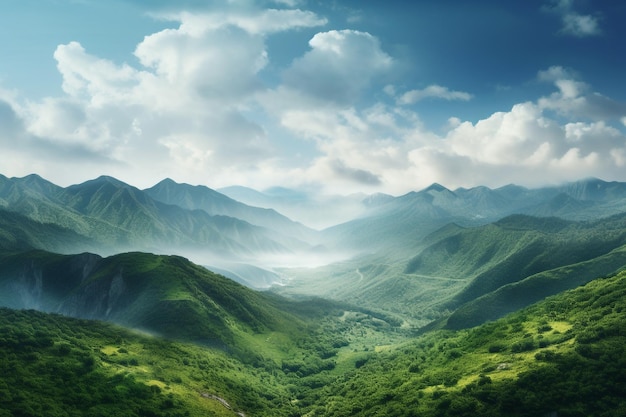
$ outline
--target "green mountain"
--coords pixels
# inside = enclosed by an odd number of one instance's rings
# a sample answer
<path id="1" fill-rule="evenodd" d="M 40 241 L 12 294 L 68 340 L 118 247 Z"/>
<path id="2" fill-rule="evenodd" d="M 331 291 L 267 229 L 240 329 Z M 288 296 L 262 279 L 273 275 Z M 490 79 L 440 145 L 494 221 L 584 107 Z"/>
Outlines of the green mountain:
<path id="1" fill-rule="evenodd" d="M 337 379 L 318 391 L 304 394 L 303 401 L 315 403 L 311 415 L 338 416 L 462 416 L 616 416 L 626 413 L 626 337 L 623 332 L 626 319 L 626 272 L 616 276 L 594 280 L 584 286 L 555 296 L 497 321 L 464 331 L 438 331 L 424 335 L 410 342 L 371 357 L 346 377 Z"/>
<path id="2" fill-rule="evenodd" d="M 235 200 L 205 186 L 194 186 L 187 184 L 179 184 L 170 179 L 165 179 L 154 186 L 143 191 L 153 199 L 167 204 L 176 205 L 189 210 L 202 210 L 211 215 L 220 215 L 232 217 L 245 221 L 251 224 L 273 230 L 278 235 L 283 235 L 285 240 L 290 236 L 294 245 L 300 239 L 307 242 L 316 240 L 316 232 L 299 223 L 293 221 L 273 210 L 250 206 Z M 303 242 L 298 243 L 304 247 Z"/>
<path id="3" fill-rule="evenodd" d="M 369 211 L 359 218 L 325 230 L 328 240 L 338 242 L 338 246 L 357 249 L 365 253 L 383 252 L 398 259 L 409 255 L 419 247 L 419 243 L 424 237 L 449 223 L 470 227 L 487 224 L 514 214 L 523 214 L 539 217 L 557 217 L 577 221 L 603 218 L 626 211 L 626 183 L 606 182 L 596 179 L 589 179 L 561 186 L 532 189 L 510 185 L 496 189 L 484 187 L 450 190 L 439 184 L 434 184 L 418 192 L 413 192 L 391 199 Z"/>
<path id="4" fill-rule="evenodd" d="M 64 233 L 63 245 L 49 233 L 42 233 L 29 247 L 65 253 L 79 253 L 87 250 L 106 255 L 127 251 L 141 251 L 182 254 L 204 264 L 249 263 L 256 265 L 260 259 L 289 256 L 294 257 L 296 253 L 309 251 L 316 242 L 308 243 L 301 239 L 315 239 L 315 232 L 289 220 L 273 211 L 245 206 L 232 200 L 220 209 L 207 210 L 194 208 L 194 204 L 210 204 L 211 199 L 222 202 L 230 199 L 204 188 L 191 192 L 185 184 L 167 187 L 173 199 L 189 191 L 189 207 L 166 203 L 152 198 L 150 194 L 113 178 L 105 176 L 65 188 L 59 187 L 35 175 L 22 178 L 0 177 L 0 209 L 21 214 L 33 222 L 71 230 L 75 234 Z M 267 270 L 267 275 L 257 283 L 253 275 L 242 277 L 241 281 L 253 287 L 270 285 L 281 278 L 277 276 L 268 284 L 272 272 Z M 236 216 L 251 220 L 256 219 L 260 225 L 253 224 Z M 235 273 L 242 274 L 240 267 Z M 29 233 L 31 240 L 35 233 Z"/>
<path id="5" fill-rule="evenodd" d="M 0 250 L 12 250 L 45 249 L 60 253 L 68 253 L 79 247 L 83 250 L 95 250 L 99 246 L 96 241 L 81 235 L 70 229 L 64 228 L 55 224 L 37 222 L 27 217 L 15 212 L 0 209 Z"/>
<path id="6" fill-rule="evenodd" d="M 541 218 L 524 215 L 513 215 L 487 225 L 471 227 L 448 224 L 415 243 L 412 252 L 418 254 L 408 259 L 401 254 L 374 253 L 315 269 L 293 269 L 283 272 L 290 278 L 287 284 L 273 290 L 279 293 L 293 296 L 299 294 L 316 295 L 360 305 L 397 315 L 414 327 L 422 327 L 435 320 L 435 325 L 457 328 L 475 326 L 485 321 L 494 319 L 564 290 L 579 285 L 596 277 L 612 273 L 626 266 L 623 248 L 626 243 L 626 213 L 599 220 L 591 221 L 572 221 L 555 218 Z"/>
<path id="7" fill-rule="evenodd" d="M 158 249 L 194 246 L 203 247 L 224 255 L 257 252 L 287 251 L 282 245 L 274 241 L 265 230 L 233 217 L 225 216 L 212 216 L 201 210 L 186 210 L 180 207 L 161 203 L 150 198 L 145 192 L 109 177 L 100 178 L 67 188 L 61 194 L 60 200 L 87 217 L 96 218 L 125 231 L 130 247 L 135 249 L 150 248 Z"/>
<path id="8" fill-rule="evenodd" d="M 468 328 L 498 318 L 532 304 L 547 297 L 588 282 L 599 276 L 606 276 L 626 268 L 626 245 L 622 245 L 606 254 L 593 259 L 549 270 L 532 275 L 517 282 L 504 285 L 496 290 L 467 302 L 453 312 L 445 321 L 447 328 Z"/>
<path id="9" fill-rule="evenodd" d="M 450 324 L 456 327 L 463 325 L 475 325 L 516 310 L 555 293 L 581 284 L 598 276 L 612 273 L 626 266 L 626 255 L 622 249 L 626 242 L 626 213 L 601 220 L 588 222 L 574 222 L 553 218 L 539 218 L 522 215 L 510 216 L 492 224 L 473 228 L 448 227 L 431 235 L 424 241 L 430 244 L 408 263 L 405 273 L 423 277 L 434 276 L 447 277 L 467 282 L 465 286 L 444 304 L 447 309 L 455 310 L 468 302 L 475 313 L 470 317 L 468 305 L 452 316 Z M 487 297 L 482 297 L 493 292 L 498 292 Z"/>
<path id="10" fill-rule="evenodd" d="M 374 196 L 361 203 L 368 208 L 364 217 L 323 232 L 334 250 L 358 251 L 359 256 L 320 268 L 282 269 L 286 284 L 273 292 L 258 292 L 179 257 L 131 251 L 106 257 L 90 253 L 134 249 L 192 252 L 220 257 L 242 281 L 255 276 L 259 282 L 274 282 L 267 270 L 239 261 L 309 251 L 311 231 L 273 211 L 244 206 L 209 189 L 166 181 L 144 191 L 107 176 L 63 189 L 33 174 L 23 178 L 0 177 L 0 307 L 0 338 L 0 416 L 100 416 L 109 415 L 180 416 L 184 415 L 315 416 L 612 416 L 626 413 L 624 331 L 626 267 L 626 185 L 593 180 L 531 191 L 517 186 L 449 190 L 439 184 L 398 198 Z"/>
<path id="11" fill-rule="evenodd" d="M 40 251 L 18 253 L 6 253 L 0 256 L 0 305 L 16 309 L 33 309 L 87 319 L 105 320 L 153 334 L 210 345 L 232 348 L 239 346 L 239 339 L 244 333 L 274 330 L 296 326 L 298 321 L 277 307 L 275 298 L 266 296 L 193 264 L 181 257 L 133 253 L 126 253 L 105 258 L 93 254 L 69 255 L 57 255 Z"/>
<path id="12" fill-rule="evenodd" d="M 278 382 L 276 375 L 282 372 L 280 366 L 268 358 L 263 366 L 255 366 L 241 361 L 222 351 L 148 336 L 109 324 L 95 321 L 80 320 L 28 310 L 22 311 L 0 308 L 0 371 L 3 376 L 0 380 L 0 415 L 9 416 L 50 417 L 73 416 L 140 416 L 163 417 L 204 416 L 232 417 L 246 415 L 271 416 L 290 416 L 295 408 L 289 404 L 290 393 L 285 377 Z"/>

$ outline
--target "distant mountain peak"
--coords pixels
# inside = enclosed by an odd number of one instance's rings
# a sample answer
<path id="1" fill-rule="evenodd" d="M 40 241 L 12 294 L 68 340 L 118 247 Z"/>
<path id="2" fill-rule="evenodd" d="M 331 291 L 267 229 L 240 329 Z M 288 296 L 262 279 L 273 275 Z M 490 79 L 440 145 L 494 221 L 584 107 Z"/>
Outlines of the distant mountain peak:
<path id="1" fill-rule="evenodd" d="M 166 178 L 157 183 L 156 185 L 178 185 L 179 183 L 168 177 L 169 178 Z"/>
<path id="2" fill-rule="evenodd" d="M 33 173 L 23 177 L 23 178 L 18 179 L 25 184 L 35 185 L 42 186 L 42 185 L 47 186 L 52 186 L 53 184 L 45 179 L 38 175 Z"/>
<path id="3" fill-rule="evenodd" d="M 33 173 L 23 177 L 22 180 L 29 181 L 47 181 L 45 180 L 40 176 L 37 174 Z"/>
<path id="4" fill-rule="evenodd" d="M 433 191 L 438 192 L 442 192 L 446 191 L 451 192 L 451 191 L 442 185 L 438 183 L 434 183 L 422 191 L 427 192 Z"/>
<path id="5" fill-rule="evenodd" d="M 88 181 L 84 182 L 84 184 L 95 183 L 93 184 L 104 183 L 111 184 L 119 187 L 120 186 L 125 186 L 130 187 L 129 185 L 118 179 L 114 177 L 105 175 L 101 175 L 95 179 Z"/>

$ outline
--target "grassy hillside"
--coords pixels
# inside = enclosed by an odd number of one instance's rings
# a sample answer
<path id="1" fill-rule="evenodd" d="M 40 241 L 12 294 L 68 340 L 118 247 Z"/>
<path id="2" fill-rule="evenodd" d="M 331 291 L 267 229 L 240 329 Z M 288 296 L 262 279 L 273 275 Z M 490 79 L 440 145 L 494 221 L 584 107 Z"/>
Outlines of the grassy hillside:
<path id="1" fill-rule="evenodd" d="M 105 258 L 87 254 L 71 256 L 56 255 L 40 251 L 6 254 L 0 257 L 0 304 L 14 308 L 34 308 L 42 311 L 57 312 L 76 317 L 110 321 L 164 336 L 233 348 L 238 345 L 238 338 L 247 333 L 275 330 L 292 331 L 302 324 L 292 315 L 279 309 L 277 298 L 266 296 L 193 264 L 183 258 L 172 256 L 160 256 L 142 253 L 127 253 Z"/>
<path id="2" fill-rule="evenodd" d="M 611 274 L 626 265 L 626 259 L 619 248 L 626 244 L 626 215 L 621 214 L 598 221 L 588 222 L 571 222 L 556 218 L 539 218 L 522 215 L 511 216 L 489 225 L 473 228 L 447 227 L 429 236 L 425 241 L 428 246 L 408 263 L 405 273 L 420 277 L 437 276 L 465 281 L 465 285 L 455 295 L 451 295 L 440 307 L 453 310 L 469 302 L 478 313 L 468 323 L 476 325 L 487 319 L 492 319 L 525 306 L 544 297 L 581 284 L 599 275 Z M 497 292 L 497 296 L 490 295 L 478 304 L 476 299 Z M 503 311 L 498 315 L 489 315 L 497 310 Z M 541 279 L 550 276 L 549 283 Z M 553 269 L 559 272 L 550 273 Z"/>
<path id="3" fill-rule="evenodd" d="M 239 415 L 277 417 L 303 415 L 308 407 L 296 398 L 302 391 L 317 390 L 352 369 L 378 345 L 397 343 L 401 338 L 388 324 L 365 313 L 340 309 L 336 304 L 320 300 L 287 303 L 286 307 L 306 327 L 289 331 L 268 329 L 254 333 L 243 332 L 240 341 L 247 355 L 233 355 L 233 351 L 155 337 L 102 322 L 74 319 L 54 314 L 0 308 L 0 403 L 0 416 L 234 416 Z M 275 302 L 284 301 L 273 296 Z"/>
<path id="4" fill-rule="evenodd" d="M 202 415 L 223 416 L 234 416 L 241 411 L 252 411 L 251 415 L 270 415 L 266 410 L 270 409 L 289 408 L 287 388 L 274 383 L 271 373 L 263 369 L 253 369 L 221 352 L 145 336 L 103 323 L 77 320 L 34 312 L 0 309 L 0 371 L 3 376 L 0 382 L 0 415 L 5 416 L 198 416 Z M 289 415 L 284 412 L 275 415 Z"/>
<path id="5" fill-rule="evenodd" d="M 584 286 L 556 296 L 497 321 L 464 331 L 439 331 L 427 334 L 399 347 L 372 357 L 355 370 L 314 394 L 317 401 L 309 415 L 322 416 L 527 416 L 613 416 L 626 414 L 626 337 L 624 331 L 626 320 L 626 272 L 604 279 L 597 279 Z M 307 402 L 313 394 L 309 393 L 302 399 Z"/>
<path id="6" fill-rule="evenodd" d="M 597 221 L 587 222 L 568 221 L 556 218 L 540 218 L 523 215 L 510 216 L 489 225 L 471 228 L 450 224 L 427 236 L 423 241 L 419 254 L 405 263 L 388 257 L 374 254 L 315 269 L 292 269 L 283 272 L 290 278 L 289 284 L 274 290 L 286 295 L 303 294 L 318 295 L 396 314 L 413 326 L 420 327 L 431 321 L 442 319 L 458 309 L 448 321 L 454 328 L 475 326 L 489 319 L 494 319 L 564 290 L 579 285 L 596 277 L 613 273 L 626 265 L 626 256 L 622 248 L 626 243 L 626 214 L 621 214 Z"/>
<path id="7" fill-rule="evenodd" d="M 453 312 L 445 321 L 447 328 L 467 328 L 498 318 L 534 303 L 549 295 L 553 295 L 571 288 L 588 282 L 599 276 L 606 276 L 626 268 L 626 244 L 602 256 L 586 261 L 546 271 L 532 275 L 520 281 L 506 285 L 492 292 L 468 302 Z"/>
<path id="8" fill-rule="evenodd" d="M 96 242 L 71 230 L 55 224 L 47 223 L 43 223 L 31 219 L 19 213 L 0 209 L 0 250 L 12 250 L 45 249 L 61 253 L 69 253 L 79 248 L 83 250 L 94 250 L 97 246 Z"/>

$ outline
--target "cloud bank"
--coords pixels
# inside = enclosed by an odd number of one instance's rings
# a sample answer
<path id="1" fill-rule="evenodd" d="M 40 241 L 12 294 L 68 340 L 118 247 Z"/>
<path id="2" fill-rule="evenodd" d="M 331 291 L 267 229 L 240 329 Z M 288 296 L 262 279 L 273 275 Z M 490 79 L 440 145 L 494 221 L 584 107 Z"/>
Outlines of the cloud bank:
<path id="1" fill-rule="evenodd" d="M 390 85 L 387 78 L 396 70 L 397 60 L 374 34 L 356 30 L 327 28 L 328 20 L 310 11 L 298 9 L 264 9 L 239 7 L 211 13 L 167 13 L 158 17 L 175 21 L 178 27 L 147 35 L 135 48 L 136 64 L 120 63 L 91 54 L 78 40 L 57 46 L 54 55 L 65 94 L 36 101 L 27 100 L 6 91 L 0 91 L 0 140 L 4 174 L 23 175 L 34 171 L 61 184 L 75 183 L 106 173 L 140 186 L 150 186 L 165 177 L 217 187 L 239 184 L 260 188 L 272 186 L 307 187 L 341 193 L 382 191 L 399 194 L 438 182 L 450 187 L 515 183 L 530 186 L 595 176 L 607 179 L 626 180 L 626 104 L 598 93 L 569 69 L 558 66 L 540 69 L 537 74 L 528 74 L 550 92 L 475 121 L 462 120 L 452 114 L 445 131 L 432 131 L 424 126 L 417 104 L 435 99 L 471 104 L 475 95 L 424 80 L 425 89 Z M 305 29 L 317 31 L 285 67 L 276 67 L 268 41 L 271 37 Z M 578 36 L 598 35 L 598 20 L 574 13 L 571 1 L 563 0 L 551 4 L 563 19 L 563 32 Z M 301 2 L 283 0 L 275 3 L 296 8 Z"/>

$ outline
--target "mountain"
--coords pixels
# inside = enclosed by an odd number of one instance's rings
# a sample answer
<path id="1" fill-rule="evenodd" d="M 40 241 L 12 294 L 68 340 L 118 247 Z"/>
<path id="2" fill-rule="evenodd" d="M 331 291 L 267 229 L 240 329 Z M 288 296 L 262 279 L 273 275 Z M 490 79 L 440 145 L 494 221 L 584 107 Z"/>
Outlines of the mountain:
<path id="1" fill-rule="evenodd" d="M 165 180 L 144 191 L 113 178 L 104 176 L 63 189 L 34 175 L 22 178 L 0 177 L 0 203 L 5 210 L 19 213 L 35 223 L 60 227 L 66 237 L 63 244 L 49 232 L 38 236 L 31 231 L 22 240 L 31 242 L 19 248 L 35 248 L 66 253 L 95 252 L 104 255 L 127 251 L 141 251 L 178 254 L 218 270 L 237 281 L 256 288 L 268 288 L 277 284 L 286 286 L 277 290 L 296 295 L 297 291 L 391 309 L 394 313 L 409 314 L 421 324 L 424 317 L 435 320 L 448 307 L 452 308 L 541 271 L 591 259 L 577 257 L 582 253 L 602 255 L 586 248 L 584 238 L 575 237 L 578 247 L 566 255 L 552 239 L 542 235 L 543 228 L 561 226 L 554 216 L 569 221 L 593 220 L 626 211 L 626 184 L 591 179 L 559 186 L 530 189 L 511 185 L 492 190 L 486 187 L 450 190 L 439 184 L 398 197 L 383 195 L 364 196 L 358 195 L 326 200 L 320 196 L 289 190 L 269 190 L 275 198 L 304 204 L 306 211 L 327 219 L 344 216 L 343 209 L 359 207 L 359 216 L 347 222 L 316 232 L 272 210 L 249 206 L 208 188 Z M 500 232 L 531 221 L 529 217 L 510 217 L 514 215 L 540 216 L 553 220 L 540 221 L 533 231 L 511 233 L 504 237 Z M 481 237 L 474 243 L 471 231 L 456 235 L 451 224 L 471 230 L 492 224 L 491 244 Z M 558 255 L 558 262 L 537 254 L 552 248 Z M 4 240 L 6 246 L 17 236 L 14 228 Z M 447 241 L 436 230 L 446 230 Z M 402 304 L 394 303 L 398 296 L 406 301 Z M 458 245 L 458 254 L 450 254 L 454 247 Z M 444 299 L 451 303 L 445 308 Z M 312 269 L 324 265 L 329 268 Z"/>
<path id="2" fill-rule="evenodd" d="M 272 209 L 265 209 L 246 205 L 209 188 L 204 186 L 194 186 L 187 184 L 179 184 L 169 178 L 144 191 L 151 198 L 166 204 L 175 205 L 188 210 L 202 210 L 211 215 L 220 215 L 232 217 L 242 220 L 254 225 L 270 229 L 278 235 L 292 238 L 292 244 L 295 244 L 297 239 L 309 242 L 316 239 L 315 231 L 291 220 Z"/>
<path id="3" fill-rule="evenodd" d="M 97 242 L 73 231 L 54 224 L 37 222 L 27 217 L 15 212 L 5 210 L 0 208 L 0 251 L 9 251 L 33 249 L 46 249 L 60 253 L 69 253 L 73 251 L 77 248 L 84 250 L 95 250 L 99 246 Z"/>
<path id="4" fill-rule="evenodd" d="M 111 177 L 104 176 L 65 188 L 57 186 L 33 175 L 22 178 L 0 178 L 0 205 L 7 211 L 20 213 L 36 223 L 58 226 L 72 231 L 75 235 L 65 234 L 64 245 L 42 239 L 29 247 L 68 253 L 82 252 L 88 249 L 105 255 L 126 251 L 142 251 L 183 254 L 201 263 L 221 265 L 227 262 L 241 262 L 268 268 L 275 257 L 296 257 L 298 252 L 307 252 L 317 245 L 316 232 L 292 221 L 274 211 L 246 206 L 203 187 L 196 188 L 167 181 L 149 191 L 143 191 Z M 162 202 L 158 198 L 175 200 L 187 194 L 188 202 L 187 207 Z M 245 276 L 245 283 L 255 286 L 255 276 Z M 267 286 L 267 276 L 260 279 L 259 285 Z M 194 205 L 207 206 L 207 210 L 196 209 Z M 258 264 L 259 259 L 265 260 L 262 265 Z M 150 194 L 158 194 L 156 200 Z"/>
<path id="5" fill-rule="evenodd" d="M 576 222 L 553 218 L 539 218 L 523 215 L 513 215 L 491 224 L 473 228 L 446 228 L 434 233 L 424 240 L 430 244 L 408 263 L 404 273 L 417 277 L 449 277 L 462 285 L 455 294 L 442 301 L 442 306 L 454 312 L 447 320 L 448 325 L 454 328 L 469 327 L 497 318 L 564 290 L 580 285 L 598 276 L 611 274 L 626 266 L 626 213 L 590 222 Z"/>
<path id="6" fill-rule="evenodd" d="M 94 254 L 58 255 L 40 251 L 30 252 L 5 254 L 0 257 L 0 305 L 16 309 L 32 309 L 86 319 L 104 320 L 158 335 L 216 346 L 236 346 L 237 335 L 242 331 L 275 330 L 283 322 L 293 320 L 275 307 L 275 300 L 193 264 L 181 257 L 131 252 L 104 258 Z"/>
<path id="7" fill-rule="evenodd" d="M 389 351 L 370 356 L 347 377 L 336 379 L 319 391 L 310 392 L 303 400 L 326 404 L 323 415 L 330 417 L 385 415 L 406 417 L 419 415 L 428 417 L 513 416 L 521 417 L 542 416 L 619 416 L 626 408 L 624 377 L 626 362 L 626 339 L 623 331 L 626 320 L 626 273 L 604 279 L 597 279 L 584 286 L 558 295 L 502 319 L 468 330 L 456 332 L 442 331 L 429 333 Z"/>
<path id="8" fill-rule="evenodd" d="M 504 316 L 544 299 L 545 297 L 556 294 L 589 282 L 599 276 L 607 276 L 626 268 L 626 244 L 605 254 L 592 259 L 540 272 L 529 276 L 519 281 L 504 285 L 495 290 L 467 302 L 455 310 L 445 321 L 445 328 L 458 329 L 472 327 Z"/>
<path id="9" fill-rule="evenodd" d="M 316 295 L 384 311 L 402 318 L 408 326 L 423 327 L 430 323 L 458 328 L 475 326 L 487 320 L 492 320 L 563 290 L 577 286 L 599 276 L 610 274 L 626 266 L 626 253 L 622 249 L 626 243 L 626 213 L 594 221 L 574 221 L 555 218 L 542 218 L 525 215 L 512 215 L 482 226 L 461 226 L 451 222 L 415 243 L 410 250 L 394 254 L 373 253 L 314 269 L 294 269 L 282 271 L 288 278 L 285 285 L 272 289 L 280 294 L 294 296 L 298 294 Z M 413 258 L 405 257 L 413 251 Z"/>
<path id="10" fill-rule="evenodd" d="M 608 182 L 597 179 L 589 179 L 563 185 L 533 189 L 511 185 L 495 189 L 480 186 L 469 189 L 460 188 L 452 191 L 439 184 L 434 184 L 418 192 L 412 192 L 390 199 L 358 218 L 325 230 L 328 240 L 337 242 L 339 246 L 370 252 L 385 250 L 398 256 L 405 256 L 416 250 L 416 243 L 429 234 L 449 223 L 455 223 L 466 227 L 484 225 L 514 214 L 522 214 L 545 217 L 558 217 L 569 220 L 590 220 L 606 217 L 626 211 L 626 183 Z"/>
<path id="11" fill-rule="evenodd" d="M 626 243 L 626 213 L 595 222 L 573 222 L 555 218 L 539 218 L 523 215 L 513 215 L 491 224 L 473 228 L 459 228 L 454 234 L 447 230 L 429 236 L 427 240 L 434 242 L 423 250 L 407 264 L 406 273 L 412 274 L 445 276 L 465 279 L 469 284 L 455 298 L 455 303 L 467 302 L 502 286 L 540 272 L 593 259 L 606 254 Z"/>
<path id="12" fill-rule="evenodd" d="M 383 195 L 359 196 L 362 216 L 322 232 L 330 251 L 295 236 L 311 232 L 274 211 L 246 206 L 209 189 L 166 181 L 144 191 L 107 176 L 63 189 L 34 175 L 20 179 L 0 177 L 0 307 L 0 335 L 0 415 L 245 415 L 274 416 L 308 415 L 477 416 L 616 415 L 626 410 L 624 386 L 624 285 L 626 278 L 626 190 L 623 184 L 593 180 L 533 190 L 515 186 L 450 190 L 439 184 L 395 198 Z M 328 255 L 339 250 L 354 251 L 355 257 L 317 267 L 261 269 L 257 264 L 276 256 Z M 274 286 L 273 292 L 258 292 L 176 255 L 153 255 L 136 249 L 183 251 L 219 258 L 222 272 L 250 286 Z M 97 252 L 122 250 L 126 252 L 106 257 L 85 251 L 95 247 Z"/>

